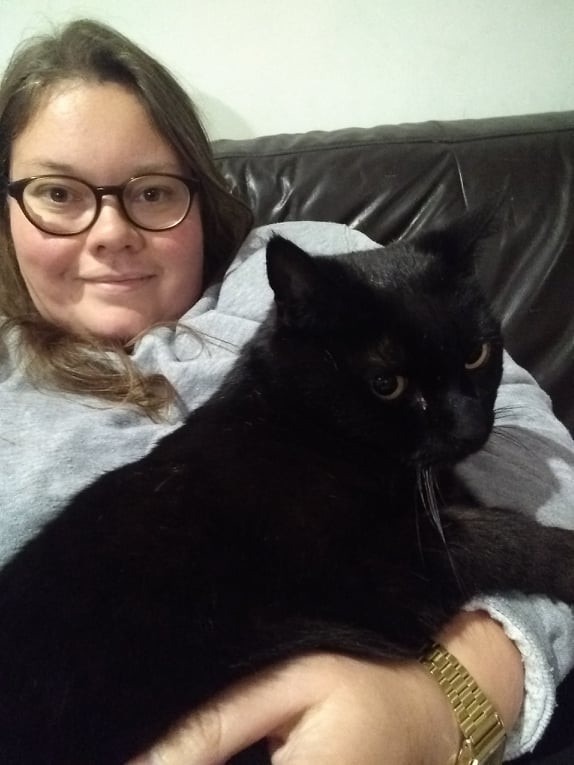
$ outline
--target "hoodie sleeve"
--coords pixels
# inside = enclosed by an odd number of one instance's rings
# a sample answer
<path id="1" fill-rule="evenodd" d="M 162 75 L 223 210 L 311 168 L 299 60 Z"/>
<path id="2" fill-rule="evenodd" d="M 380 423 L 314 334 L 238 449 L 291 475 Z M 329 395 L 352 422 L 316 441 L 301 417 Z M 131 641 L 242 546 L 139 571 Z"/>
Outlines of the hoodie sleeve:
<path id="1" fill-rule="evenodd" d="M 553 415 L 550 400 L 527 372 L 505 355 L 503 380 L 497 397 L 495 426 L 491 438 L 481 451 L 465 460 L 458 470 L 477 498 L 486 504 L 514 508 L 535 517 L 540 523 L 574 529 L 574 444 L 567 430 Z M 542 596 L 528 596 L 517 593 L 477 598 L 467 605 L 467 609 L 485 609 L 500 623 L 521 652 L 525 669 L 525 699 L 519 723 L 510 734 L 506 755 L 512 758 L 531 750 L 542 736 L 554 710 L 557 685 L 574 665 L 574 610 L 567 605 Z"/>

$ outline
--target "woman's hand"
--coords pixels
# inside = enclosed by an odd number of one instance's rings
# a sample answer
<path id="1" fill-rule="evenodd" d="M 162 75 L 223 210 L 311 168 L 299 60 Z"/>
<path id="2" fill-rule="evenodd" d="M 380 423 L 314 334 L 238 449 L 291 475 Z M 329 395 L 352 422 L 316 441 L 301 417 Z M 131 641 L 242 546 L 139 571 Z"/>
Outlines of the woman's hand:
<path id="1" fill-rule="evenodd" d="M 449 705 L 436 682 L 418 662 L 373 662 L 332 655 L 318 654 L 303 657 L 272 669 L 235 686 L 186 720 L 170 737 L 137 763 L 149 765 L 222 765 L 234 754 L 262 738 L 268 738 L 274 765 L 445 765 L 453 760 L 458 750 L 460 735 Z M 438 638 L 464 664 L 494 703 L 508 728 L 517 720 L 522 700 L 522 666 L 519 654 L 497 623 L 481 612 L 461 613 Z"/>
<path id="2" fill-rule="evenodd" d="M 416 662 L 380 664 L 331 655 L 313 655 L 298 659 L 234 687 L 200 713 L 190 717 L 169 740 L 157 747 L 146 762 L 155 765 L 223 765 L 231 755 L 266 736 L 269 740 L 274 765 L 381 765 L 385 763 L 445 765 L 450 755 L 457 750 L 458 734 L 447 703 L 433 678 Z M 425 752 L 431 745 L 437 757 L 430 759 Z"/>

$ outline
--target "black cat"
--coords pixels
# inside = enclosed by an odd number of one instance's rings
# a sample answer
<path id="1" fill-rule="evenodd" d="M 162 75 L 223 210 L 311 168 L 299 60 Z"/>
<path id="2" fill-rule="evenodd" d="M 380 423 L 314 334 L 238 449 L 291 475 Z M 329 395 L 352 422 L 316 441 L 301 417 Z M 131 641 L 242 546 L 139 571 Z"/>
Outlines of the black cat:
<path id="1" fill-rule="evenodd" d="M 512 511 L 479 507 L 464 499 L 448 468 L 486 443 L 493 424 L 493 409 L 502 366 L 501 332 L 477 286 L 472 263 L 477 237 L 472 216 L 442 232 L 424 235 L 415 241 L 338 257 L 312 257 L 284 239 L 274 238 L 267 249 L 267 268 L 276 304 L 216 395 L 143 459 L 107 474 L 82 493 L 0 573 L 0 744 L 2 765 L 120 765 L 149 745 L 183 715 L 232 682 L 274 662 L 306 651 L 323 650 L 390 658 L 416 656 L 432 635 L 476 592 L 516 588 L 574 602 L 574 533 L 540 526 Z M 442 478 L 442 507 L 429 487 Z"/>

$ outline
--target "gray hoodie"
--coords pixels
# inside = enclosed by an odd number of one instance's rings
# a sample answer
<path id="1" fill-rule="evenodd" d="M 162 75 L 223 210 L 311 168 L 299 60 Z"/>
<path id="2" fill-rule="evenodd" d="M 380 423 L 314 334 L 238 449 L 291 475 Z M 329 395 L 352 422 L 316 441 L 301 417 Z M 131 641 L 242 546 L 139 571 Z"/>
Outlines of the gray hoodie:
<path id="1" fill-rule="evenodd" d="M 272 296 L 265 275 L 264 244 L 275 231 L 313 252 L 325 254 L 372 248 L 375 244 L 361 233 L 339 224 L 309 222 L 275 224 L 256 229 L 249 235 L 221 284 L 211 287 L 182 319 L 180 327 L 160 327 L 147 333 L 137 344 L 132 358 L 144 371 L 162 373 L 173 383 L 180 397 L 164 422 L 156 423 L 132 409 L 102 402 L 90 397 L 38 389 L 26 379 L 18 365 L 16 352 L 17 332 L 8 335 L 8 353 L 0 363 L 0 562 L 5 562 L 55 514 L 62 509 L 71 496 L 102 473 L 143 456 L 163 436 L 181 424 L 187 413 L 209 398 L 266 312 Z M 504 374 L 496 406 L 504 409 L 504 429 L 512 438 L 492 439 L 481 452 L 466 460 L 460 469 L 478 496 L 486 503 L 514 507 L 537 517 L 542 522 L 574 528 L 574 445 L 566 429 L 553 417 L 549 400 L 532 379 L 506 355 Z M 526 695 L 521 721 L 510 737 L 506 756 L 514 756 L 531 749 L 539 739 L 553 711 L 556 685 L 574 664 L 574 611 L 565 605 L 542 597 L 507 594 L 477 599 L 467 607 L 487 609 L 500 622 L 521 651 L 525 665 Z"/>

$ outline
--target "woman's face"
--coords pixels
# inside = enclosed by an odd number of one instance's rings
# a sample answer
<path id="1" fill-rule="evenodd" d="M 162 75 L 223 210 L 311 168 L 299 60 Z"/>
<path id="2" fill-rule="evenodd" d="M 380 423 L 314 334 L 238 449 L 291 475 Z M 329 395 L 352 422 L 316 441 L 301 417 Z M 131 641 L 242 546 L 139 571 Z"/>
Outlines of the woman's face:
<path id="1" fill-rule="evenodd" d="M 27 220 L 14 199 L 9 200 L 11 233 L 20 270 L 36 308 L 49 321 L 79 333 L 88 332 L 104 339 L 128 340 L 154 323 L 178 319 L 199 297 L 202 285 L 203 255 L 203 238 L 197 194 L 184 221 L 173 229 L 155 232 L 139 229 L 124 217 L 116 197 L 104 195 L 100 214 L 91 229 L 72 236 L 61 236 L 44 233 Z M 11 180 L 45 174 L 70 175 L 96 186 L 120 184 L 135 176 L 157 173 L 185 174 L 175 152 L 159 134 L 137 98 L 121 85 L 77 82 L 64 82 L 48 94 L 26 127 L 13 142 L 11 157 Z"/>

